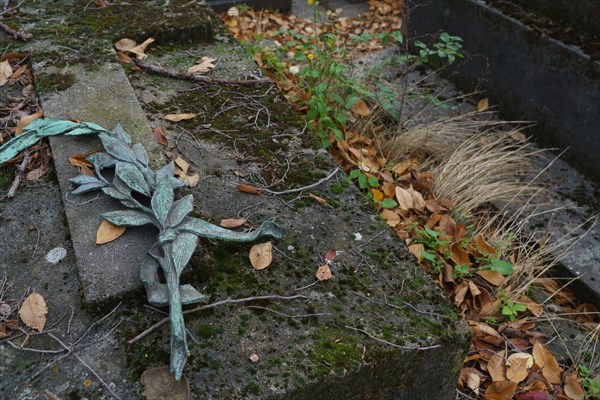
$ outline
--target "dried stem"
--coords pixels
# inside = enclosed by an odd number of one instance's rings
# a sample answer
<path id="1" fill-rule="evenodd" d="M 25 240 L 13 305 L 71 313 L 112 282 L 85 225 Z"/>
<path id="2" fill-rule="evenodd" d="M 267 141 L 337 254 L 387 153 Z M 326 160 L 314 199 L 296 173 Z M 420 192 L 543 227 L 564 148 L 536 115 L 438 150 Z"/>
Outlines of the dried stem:
<path id="1" fill-rule="evenodd" d="M 30 158 L 30 154 L 28 151 L 25 155 L 21 163 L 17 169 L 14 179 L 8 192 L 6 196 L 7 199 L 12 199 L 15 195 L 23 176 L 28 164 Z"/>

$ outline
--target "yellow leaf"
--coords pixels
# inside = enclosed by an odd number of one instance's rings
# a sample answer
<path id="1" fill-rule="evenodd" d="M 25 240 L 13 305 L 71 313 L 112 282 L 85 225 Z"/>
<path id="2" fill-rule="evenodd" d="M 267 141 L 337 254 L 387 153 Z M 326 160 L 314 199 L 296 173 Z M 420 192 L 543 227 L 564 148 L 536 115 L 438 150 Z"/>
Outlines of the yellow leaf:
<path id="1" fill-rule="evenodd" d="M 264 269 L 269 266 L 272 260 L 272 243 L 269 241 L 264 243 L 254 245 L 250 250 L 249 257 L 251 263 L 255 270 L 260 270 Z"/>
<path id="2" fill-rule="evenodd" d="M 239 227 L 247 223 L 247 219 L 243 218 L 238 218 L 236 219 L 224 219 L 220 222 L 220 226 L 231 229 Z"/>
<path id="3" fill-rule="evenodd" d="M 46 315 L 48 311 L 46 303 L 43 297 L 38 293 L 34 292 L 25 299 L 22 304 L 19 311 L 19 316 L 21 319 L 29 328 L 34 329 L 40 332 L 42 331 L 46 322 Z"/>
<path id="4" fill-rule="evenodd" d="M 557 361 L 550 351 L 545 348 L 538 342 L 535 342 L 533 349 L 533 357 L 534 361 L 542 370 L 542 374 L 551 384 L 555 385 L 561 383 L 561 369 Z"/>
<path id="5" fill-rule="evenodd" d="M 477 111 L 480 112 L 484 111 L 489 108 L 489 102 L 488 98 L 483 98 L 485 99 L 480 100 L 477 105 Z"/>
<path id="6" fill-rule="evenodd" d="M 371 114 L 368 106 L 364 100 L 360 99 L 350 108 L 352 112 L 360 116 L 365 117 Z"/>
<path id="7" fill-rule="evenodd" d="M 183 113 L 181 114 L 169 114 L 164 116 L 163 119 L 173 122 L 178 122 L 182 120 L 186 120 L 194 118 L 196 115 L 192 113 Z"/>
<path id="8" fill-rule="evenodd" d="M 90 379 L 86 379 L 85 381 L 84 379 L 83 385 L 84 387 L 88 387 L 92 385 L 92 381 Z"/>
<path id="9" fill-rule="evenodd" d="M 319 281 L 321 281 L 328 280 L 332 278 L 332 273 L 328 265 L 322 265 L 317 269 L 316 276 Z"/>
<path id="10" fill-rule="evenodd" d="M 377 189 L 372 189 L 373 197 L 374 200 L 377 201 L 382 201 L 384 197 L 383 193 L 379 190 Z"/>
<path id="11" fill-rule="evenodd" d="M 26 126 L 34 120 L 43 117 L 44 114 L 43 111 L 40 111 L 35 113 L 21 118 L 18 122 L 15 131 L 15 135 L 20 135 L 23 131 Z"/>
<path id="12" fill-rule="evenodd" d="M 410 211 L 413 207 L 413 199 L 411 193 L 405 189 L 404 189 L 400 187 L 396 187 L 395 191 L 397 202 L 398 200 L 399 208 L 402 210 Z"/>
<path id="13" fill-rule="evenodd" d="M 199 62 L 199 63 L 189 68 L 187 72 L 190 74 L 204 74 L 215 68 L 215 65 L 212 63 L 217 60 L 216 59 L 208 57 L 202 57 L 202 58 Z"/>
<path id="14" fill-rule="evenodd" d="M 112 241 L 116 239 L 122 235 L 126 231 L 126 227 L 117 226 L 109 222 L 110 221 L 103 220 L 100 225 L 97 231 L 96 238 L 96 244 L 104 244 Z"/>
<path id="15" fill-rule="evenodd" d="M 315 200 L 321 204 L 322 206 L 327 207 L 329 206 L 328 202 L 324 199 L 311 193 L 309 193 L 309 197 Z"/>
<path id="16" fill-rule="evenodd" d="M 1 86 L 5 85 L 8 81 L 8 79 L 12 76 L 13 72 L 12 68 L 8 60 L 7 60 L 0 62 L 0 86 Z"/>
<path id="17" fill-rule="evenodd" d="M 583 389 L 577 379 L 572 375 L 568 375 L 565 380 L 564 390 L 565 394 L 569 399 L 576 400 L 583 400 L 585 397 L 585 393 Z"/>

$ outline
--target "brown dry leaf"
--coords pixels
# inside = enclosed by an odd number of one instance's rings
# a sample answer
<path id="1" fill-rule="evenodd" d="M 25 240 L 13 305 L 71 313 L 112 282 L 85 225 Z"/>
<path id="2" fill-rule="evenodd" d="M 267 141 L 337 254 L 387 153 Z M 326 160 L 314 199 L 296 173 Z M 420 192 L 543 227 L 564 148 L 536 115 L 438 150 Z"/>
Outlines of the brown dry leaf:
<path id="1" fill-rule="evenodd" d="M 409 192 L 412 198 L 412 200 L 413 208 L 418 211 L 424 211 L 426 204 L 421 193 L 413 189 L 412 184 L 407 191 Z"/>
<path id="2" fill-rule="evenodd" d="M 513 382 L 519 383 L 526 379 L 529 373 L 528 366 L 527 367 L 528 362 L 528 358 L 515 358 L 508 367 L 506 373 L 507 379 Z"/>
<path id="3" fill-rule="evenodd" d="M 509 134 L 510 136 L 510 137 L 517 141 L 526 141 L 527 139 L 526 135 L 519 131 L 513 131 Z"/>
<path id="4" fill-rule="evenodd" d="M 315 200 L 321 204 L 321 205 L 325 207 L 329 207 L 329 206 L 328 202 L 324 199 L 311 193 L 309 193 L 309 197 Z"/>
<path id="5" fill-rule="evenodd" d="M 568 375 L 565 380 L 564 390 L 565 394 L 569 399 L 576 400 L 583 400 L 585 397 L 585 393 L 582 387 L 574 375 Z"/>
<path id="6" fill-rule="evenodd" d="M 541 369 L 542 374 L 551 384 L 555 385 L 561 383 L 561 369 L 557 361 L 550 351 L 543 347 L 543 345 L 535 341 L 533 349 L 533 357 L 534 361 Z"/>
<path id="7" fill-rule="evenodd" d="M 364 117 L 366 117 L 370 115 L 370 110 L 366 102 L 361 99 L 359 99 L 350 109 L 351 111 L 357 115 Z"/>
<path id="8" fill-rule="evenodd" d="M 131 57 L 124 52 L 117 52 L 117 56 L 120 61 L 131 65 L 132 61 Z"/>
<path id="9" fill-rule="evenodd" d="M 114 43 L 115 48 L 120 51 L 127 51 L 137 46 L 137 44 L 134 40 L 126 38 L 124 38 Z"/>
<path id="10" fill-rule="evenodd" d="M 103 219 L 97 231 L 96 236 L 96 244 L 104 244 L 112 241 L 120 237 L 126 231 L 126 227 L 117 226 Z"/>
<path id="11" fill-rule="evenodd" d="M 43 176 L 47 171 L 47 167 L 43 166 L 42 166 L 27 173 L 25 177 L 27 181 L 33 181 L 37 180 Z"/>
<path id="12" fill-rule="evenodd" d="M 10 65 L 9 61 L 5 60 L 0 62 L 0 86 L 2 86 L 6 84 L 13 73 L 12 67 Z"/>
<path id="13" fill-rule="evenodd" d="M 407 190 L 400 187 L 396 187 L 395 192 L 398 203 L 400 209 L 408 211 L 412 209 L 413 207 L 413 199 L 411 193 Z"/>
<path id="14" fill-rule="evenodd" d="M 391 210 L 387 209 L 385 209 L 381 212 L 381 216 L 386 222 L 389 226 L 393 227 L 397 226 L 400 222 L 400 216 L 396 213 Z"/>
<path id="15" fill-rule="evenodd" d="M 478 374 L 472 373 L 468 373 L 467 375 L 466 384 L 470 389 L 474 391 L 476 395 L 479 395 L 479 389 L 481 381 L 481 379 Z"/>
<path id="16" fill-rule="evenodd" d="M 260 357 L 256 353 L 252 353 L 249 358 L 252 363 L 258 363 L 260 361 Z"/>
<path id="17" fill-rule="evenodd" d="M 325 260 L 331 261 L 335 260 L 335 259 L 337 255 L 337 251 L 335 248 L 331 248 L 333 249 L 328 250 L 324 256 Z"/>
<path id="18" fill-rule="evenodd" d="M 34 329 L 40 332 L 42 331 L 46 322 L 46 315 L 48 311 L 46 303 L 43 297 L 38 293 L 34 292 L 25 299 L 22 304 L 19 311 L 19 316 L 21 319 L 29 328 Z"/>
<path id="19" fill-rule="evenodd" d="M 505 352 L 503 349 L 502 351 L 492 354 L 488 362 L 487 368 L 491 378 L 493 382 L 501 382 L 506 380 L 505 360 L 504 355 L 505 357 Z"/>
<path id="20" fill-rule="evenodd" d="M 422 251 L 426 250 L 425 249 L 423 244 L 412 244 L 408 246 L 409 251 L 416 257 L 420 263 L 423 259 Z"/>
<path id="21" fill-rule="evenodd" d="M 147 400 L 162 400 L 166 399 L 181 400 L 190 400 L 190 389 L 187 379 L 184 374 L 178 382 L 172 375 L 168 366 L 151 368 L 144 371 L 140 378 L 140 383 L 142 384 L 143 388 L 142 396 Z"/>
<path id="22" fill-rule="evenodd" d="M 18 324 L 17 320 L 8 320 L 5 322 L 0 323 L 0 339 L 3 339 L 10 336 L 12 332 L 18 329 Z"/>
<path id="23" fill-rule="evenodd" d="M 144 53 L 148 45 L 154 42 L 155 40 L 154 38 L 150 38 L 148 39 L 142 43 L 134 47 L 127 50 L 127 51 L 135 54 L 137 59 L 142 60 L 144 59 L 148 56 Z"/>
<path id="24" fill-rule="evenodd" d="M 531 354 L 523 352 L 518 352 L 520 353 L 514 353 L 510 355 L 507 359 L 507 365 L 512 365 L 512 363 L 519 359 L 525 359 L 527 368 L 531 368 L 533 364 L 533 358 Z"/>
<path id="25" fill-rule="evenodd" d="M 90 168 L 88 167 L 93 167 L 93 164 L 87 160 L 85 158 L 91 154 L 92 153 L 85 153 L 83 154 L 77 154 L 68 158 L 69 163 L 73 166 L 80 168 L 85 167 Z"/>
<path id="26" fill-rule="evenodd" d="M 506 278 L 503 275 L 496 271 L 490 270 L 479 270 L 475 273 L 485 279 L 488 282 L 495 286 L 499 286 L 504 282 Z"/>
<path id="27" fill-rule="evenodd" d="M 42 110 L 33 114 L 31 114 L 21 118 L 18 122 L 15 131 L 15 135 L 20 135 L 23 131 L 26 126 L 34 120 L 43 117 L 44 114 Z"/>
<path id="28" fill-rule="evenodd" d="M 167 138 L 164 134 L 163 128 L 164 127 L 161 126 L 157 127 L 153 130 L 153 135 L 157 143 L 161 144 L 166 146 L 168 143 Z"/>
<path id="29" fill-rule="evenodd" d="M 173 122 L 177 122 L 194 118 L 197 114 L 189 113 L 183 113 L 181 114 L 169 114 L 164 116 L 163 119 Z"/>
<path id="30" fill-rule="evenodd" d="M 191 175 L 186 175 L 182 173 L 183 174 L 177 175 L 178 179 L 185 183 L 191 188 L 196 187 L 200 181 L 200 177 L 198 173 L 195 173 Z M 176 168 L 176 172 L 178 170 L 177 166 Z"/>
<path id="31" fill-rule="evenodd" d="M 272 260 L 272 244 L 270 240 L 268 242 L 257 244 L 253 246 L 250 250 L 249 257 L 251 263 L 255 270 L 260 270 L 264 269 L 270 265 Z"/>
<path id="32" fill-rule="evenodd" d="M 215 68 L 215 65 L 212 63 L 217 60 L 214 58 L 206 57 L 202 57 L 197 64 L 189 68 L 187 72 L 190 74 L 204 74 Z"/>
<path id="33" fill-rule="evenodd" d="M 457 265 L 465 265 L 470 268 L 471 264 L 469 255 L 465 249 L 458 243 L 454 243 L 451 247 L 451 254 L 450 259 Z"/>
<path id="34" fill-rule="evenodd" d="M 220 222 L 220 226 L 226 228 L 231 229 L 239 227 L 247 223 L 247 219 L 243 218 L 238 218 L 234 219 L 224 219 Z"/>
<path id="35" fill-rule="evenodd" d="M 517 384 L 514 382 L 507 381 L 509 382 L 494 382 L 489 386 L 484 394 L 484 400 L 507 400 L 511 399 L 517 388 Z"/>
<path id="36" fill-rule="evenodd" d="M 494 247 L 487 243 L 481 234 L 480 234 L 473 238 L 467 247 L 467 250 L 476 257 L 490 256 L 495 257 L 497 253 L 497 251 Z"/>
<path id="37" fill-rule="evenodd" d="M 316 276 L 319 281 L 321 281 L 328 280 L 332 278 L 332 273 L 328 265 L 322 265 L 317 269 Z"/>
<path id="38" fill-rule="evenodd" d="M 244 184 L 238 184 L 237 187 L 238 190 L 245 193 L 254 194 L 260 194 L 262 193 L 262 189 L 252 186 Z"/>
<path id="39" fill-rule="evenodd" d="M 183 174 L 187 174 L 190 164 L 182 158 L 181 157 L 177 157 L 174 161 L 175 165 L 179 167 Z"/>
<path id="40" fill-rule="evenodd" d="M 477 111 L 480 112 L 484 111 L 489 108 L 489 99 L 487 98 L 483 98 L 485 99 L 480 100 L 477 105 Z"/>

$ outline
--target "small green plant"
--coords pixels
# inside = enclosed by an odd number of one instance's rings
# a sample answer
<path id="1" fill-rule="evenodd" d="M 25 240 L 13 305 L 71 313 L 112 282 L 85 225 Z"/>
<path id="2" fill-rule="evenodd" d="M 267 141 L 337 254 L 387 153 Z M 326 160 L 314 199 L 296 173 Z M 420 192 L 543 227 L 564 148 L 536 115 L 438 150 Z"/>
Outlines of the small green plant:
<path id="1" fill-rule="evenodd" d="M 424 225 L 424 229 L 417 231 L 416 236 L 415 243 L 419 243 L 424 245 L 425 249 L 420 251 L 423 258 L 430 261 L 433 271 L 437 273 L 443 269 L 444 265 L 442 259 L 438 254 L 438 250 L 440 246 L 447 246 L 450 242 L 440 238 L 441 234 L 438 232 Z M 444 255 L 444 257 L 449 258 L 449 255 Z"/>
<path id="2" fill-rule="evenodd" d="M 581 384 L 585 392 L 585 399 L 595 399 L 600 398 L 600 381 L 596 380 L 592 378 L 592 374 L 588 368 L 581 364 L 578 365 L 579 375 L 582 379 Z"/>
<path id="3" fill-rule="evenodd" d="M 500 273 L 505 276 L 512 274 L 514 270 L 512 264 L 496 257 L 486 256 L 477 260 L 479 264 L 479 269 L 484 270 L 492 270 Z"/>
<path id="4" fill-rule="evenodd" d="M 453 273 L 453 279 L 456 279 L 463 278 L 469 275 L 470 273 L 467 265 L 462 264 L 456 266 Z"/>
<path id="5" fill-rule="evenodd" d="M 502 304 L 503 304 L 501 312 L 503 316 L 504 315 L 508 317 L 511 322 L 517 318 L 519 312 L 523 312 L 527 310 L 527 308 L 524 304 L 518 303 L 513 302 L 508 298 L 505 290 L 503 290 L 501 294 Z"/>

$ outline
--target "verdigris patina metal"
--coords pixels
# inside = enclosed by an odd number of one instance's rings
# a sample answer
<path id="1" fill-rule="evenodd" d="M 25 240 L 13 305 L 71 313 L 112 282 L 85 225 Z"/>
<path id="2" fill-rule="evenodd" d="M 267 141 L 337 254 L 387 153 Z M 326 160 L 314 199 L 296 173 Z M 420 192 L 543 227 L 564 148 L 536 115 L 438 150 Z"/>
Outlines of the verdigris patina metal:
<path id="1" fill-rule="evenodd" d="M 118 226 L 134 227 L 149 224 L 154 225 L 159 231 L 156 243 L 150 249 L 140 268 L 140 276 L 146 290 L 149 303 L 155 306 L 169 306 L 171 327 L 171 351 L 170 370 L 178 381 L 181 377 L 188 355 L 182 305 L 203 302 L 207 298 L 190 285 L 180 285 L 180 276 L 195 250 L 199 237 L 236 242 L 250 242 L 267 239 L 281 240 L 285 231 L 272 221 L 264 222 L 255 232 L 245 233 L 230 231 L 189 215 L 193 210 L 193 196 L 189 194 L 175 201 L 175 191 L 186 184 L 174 177 L 174 162 L 169 163 L 156 172 L 150 168 L 148 156 L 143 146 L 138 143 L 132 145 L 130 136 L 118 124 L 113 131 L 109 131 L 96 124 L 42 118 L 34 121 L 27 126 L 22 134 L 12 139 L 0 148 L 0 163 L 7 161 L 43 137 L 62 134 L 71 136 L 97 133 L 105 150 L 86 157 L 95 167 L 96 177 L 81 175 L 71 179 L 72 183 L 78 185 L 72 194 L 81 194 L 98 190 L 117 200 L 128 209 L 102 213 L 102 218 Z M 162 270 L 166 283 L 160 283 L 159 271 Z"/>

